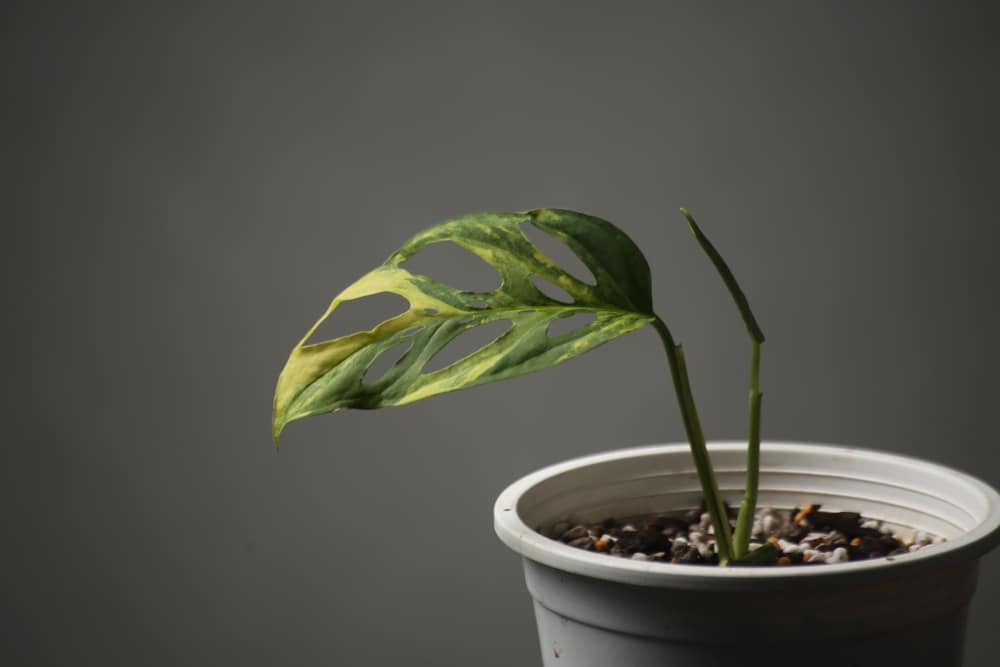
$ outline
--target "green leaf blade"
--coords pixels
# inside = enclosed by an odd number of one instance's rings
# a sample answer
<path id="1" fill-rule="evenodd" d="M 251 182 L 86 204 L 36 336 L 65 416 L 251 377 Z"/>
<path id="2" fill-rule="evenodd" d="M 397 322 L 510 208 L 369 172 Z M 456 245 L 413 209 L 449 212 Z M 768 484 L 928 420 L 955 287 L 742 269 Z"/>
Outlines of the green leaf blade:
<path id="1" fill-rule="evenodd" d="M 649 268 L 640 251 L 626 235 L 605 220 L 572 211 L 543 209 L 522 213 L 480 213 L 449 220 L 416 235 L 384 263 L 344 290 L 292 351 L 277 384 L 272 425 L 275 443 L 288 421 L 347 408 L 372 409 L 405 404 L 431 396 L 535 372 L 571 359 L 653 321 Z M 491 292 L 466 292 L 409 271 L 400 265 L 428 245 L 448 240 L 477 255 L 500 272 L 502 286 Z M 368 330 L 317 343 L 306 342 L 341 303 L 383 292 L 395 293 L 410 302 L 409 310 Z M 437 371 L 423 372 L 429 361 L 463 332 L 498 320 L 511 322 L 508 330 L 486 345 Z M 545 256 L 521 231 L 521 225 L 530 223 L 564 242 L 595 275 L 596 285 L 585 284 Z M 381 354 L 408 344 L 410 349 L 380 378 L 367 382 L 365 375 Z M 592 313 L 595 319 L 565 334 L 549 335 L 551 323 L 575 313 Z M 536 276 L 561 287 L 574 301 L 569 305 L 544 295 L 531 280 Z"/>
<path id="2" fill-rule="evenodd" d="M 697 224 L 688 210 L 681 208 L 681 212 L 687 220 L 690 230 L 703 251 L 713 264 L 738 308 L 750 337 L 759 344 L 764 343 L 765 337 L 753 314 L 745 294 L 722 256 Z"/>

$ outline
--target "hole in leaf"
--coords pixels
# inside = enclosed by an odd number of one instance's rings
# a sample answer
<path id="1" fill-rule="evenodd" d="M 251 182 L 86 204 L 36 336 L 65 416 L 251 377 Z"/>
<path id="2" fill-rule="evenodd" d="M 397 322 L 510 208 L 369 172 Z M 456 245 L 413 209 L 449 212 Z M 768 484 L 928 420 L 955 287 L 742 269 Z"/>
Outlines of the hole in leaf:
<path id="1" fill-rule="evenodd" d="M 473 300 L 475 301 L 468 302 L 467 305 L 469 308 L 480 309 L 485 309 L 489 307 L 488 303 L 482 300 Z"/>
<path id="2" fill-rule="evenodd" d="M 371 384 L 377 382 L 411 349 L 413 342 L 412 338 L 402 341 L 382 352 L 368 368 L 361 381 L 365 384 Z"/>
<path id="3" fill-rule="evenodd" d="M 591 271 L 575 253 L 562 241 L 531 223 L 521 224 L 521 230 L 534 245 L 546 256 L 576 279 L 592 286 L 596 284 L 596 279 Z"/>
<path id="4" fill-rule="evenodd" d="M 423 373 L 430 373 L 444 368 L 474 353 L 498 338 L 511 328 L 512 322 L 508 320 L 498 320 L 467 329 L 452 340 L 434 356 L 423 368 Z"/>
<path id="5" fill-rule="evenodd" d="M 354 333 L 369 330 L 384 321 L 408 311 L 411 304 L 404 298 L 394 293 L 382 292 L 369 296 L 343 302 L 337 308 L 320 326 L 312 335 L 308 342 L 315 343 L 333 339 Z"/>
<path id="6" fill-rule="evenodd" d="M 596 320 L 596 314 L 592 312 L 578 312 L 565 317 L 560 318 L 550 323 L 546 334 L 551 337 L 556 337 L 581 328 Z"/>
<path id="7" fill-rule="evenodd" d="M 566 304 L 572 304 L 575 300 L 565 289 L 537 275 L 532 275 L 531 280 L 541 293 L 553 300 Z"/>
<path id="8" fill-rule="evenodd" d="M 478 256 L 453 242 L 448 241 L 430 244 L 400 265 L 412 273 L 428 276 L 440 282 L 455 288 L 471 292 L 487 292 L 496 290 L 501 285 L 501 277 L 498 270 Z"/>

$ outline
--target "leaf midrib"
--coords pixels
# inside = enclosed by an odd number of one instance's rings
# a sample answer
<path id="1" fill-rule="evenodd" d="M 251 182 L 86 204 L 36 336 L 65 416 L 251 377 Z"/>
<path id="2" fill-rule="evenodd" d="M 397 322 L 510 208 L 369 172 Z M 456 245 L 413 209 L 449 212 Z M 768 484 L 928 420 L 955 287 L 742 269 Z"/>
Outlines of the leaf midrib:
<path id="1" fill-rule="evenodd" d="M 647 317 L 652 320 L 656 318 L 655 314 L 638 311 L 609 308 L 565 305 L 567 306 L 527 306 L 515 309 L 476 309 L 450 314 L 420 315 L 418 322 L 411 326 L 420 326 L 430 321 L 455 319 L 488 313 L 493 315 L 507 313 L 513 314 L 509 319 L 514 320 L 519 316 L 527 316 L 535 312 L 555 312 L 566 313 L 597 312 L 619 316 Z M 329 343 L 345 337 L 362 333 L 371 333 L 391 319 L 381 322 L 371 329 L 355 332 L 351 334 L 304 345 L 298 345 L 299 349 L 304 350 Z"/>

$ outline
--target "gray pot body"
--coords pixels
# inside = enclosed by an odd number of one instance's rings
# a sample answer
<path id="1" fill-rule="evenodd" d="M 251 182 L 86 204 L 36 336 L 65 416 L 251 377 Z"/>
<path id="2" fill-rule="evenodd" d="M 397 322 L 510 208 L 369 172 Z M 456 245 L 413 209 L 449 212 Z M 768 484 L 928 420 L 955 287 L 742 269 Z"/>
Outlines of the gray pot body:
<path id="1" fill-rule="evenodd" d="M 632 561 L 578 550 L 542 536 L 537 530 L 569 517 L 588 522 L 614 516 L 679 509 L 696 505 L 699 493 L 685 445 L 641 448 L 594 456 L 551 467 L 515 483 L 498 498 L 495 517 L 498 536 L 522 555 L 528 590 L 534 602 L 543 662 L 545 666 L 604 667 L 795 665 L 847 667 L 853 665 L 961 666 L 968 605 L 976 585 L 979 558 L 1000 540 L 1000 495 L 978 480 L 935 464 L 882 453 L 825 446 L 784 443 L 765 445 L 762 457 L 761 504 L 786 508 L 818 500 L 831 510 L 854 510 L 898 526 L 901 532 L 920 529 L 944 535 L 948 542 L 902 556 L 859 563 L 779 568 L 725 568 Z M 712 454 L 724 494 L 731 497 L 741 486 L 742 443 L 712 445 Z"/>
<path id="2" fill-rule="evenodd" d="M 731 667 L 753 665 L 772 667 L 779 664 L 840 667 L 868 665 L 961 666 L 968 604 L 975 586 L 976 566 L 884 581 L 870 587 L 828 588 L 765 593 L 671 590 L 610 582 L 565 572 L 524 559 L 527 586 L 533 599 L 544 666 L 603 667 L 622 664 L 631 667 Z"/>

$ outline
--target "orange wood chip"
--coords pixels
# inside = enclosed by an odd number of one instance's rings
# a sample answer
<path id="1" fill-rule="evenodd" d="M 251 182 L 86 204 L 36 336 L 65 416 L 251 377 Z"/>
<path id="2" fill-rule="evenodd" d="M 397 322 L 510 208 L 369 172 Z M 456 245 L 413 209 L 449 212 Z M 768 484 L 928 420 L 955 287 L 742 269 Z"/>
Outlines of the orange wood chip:
<path id="1" fill-rule="evenodd" d="M 861 541 L 860 537 L 855 537 L 850 541 L 850 545 L 856 547 L 860 545 Z"/>
<path id="2" fill-rule="evenodd" d="M 810 504 L 800 509 L 800 510 L 795 516 L 793 520 L 796 524 L 803 520 L 816 509 L 814 505 Z"/>
<path id="3" fill-rule="evenodd" d="M 791 560 L 788 556 L 783 556 L 778 559 L 777 564 L 780 566 L 785 566 L 790 565 L 792 561 Z"/>

